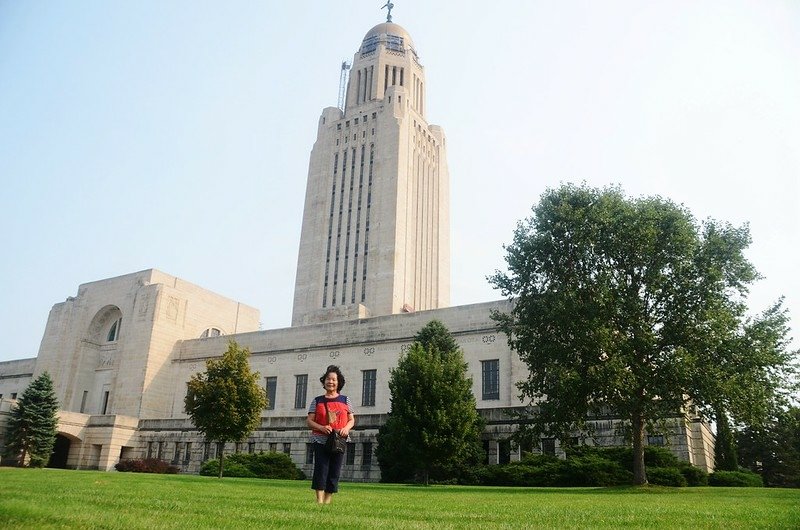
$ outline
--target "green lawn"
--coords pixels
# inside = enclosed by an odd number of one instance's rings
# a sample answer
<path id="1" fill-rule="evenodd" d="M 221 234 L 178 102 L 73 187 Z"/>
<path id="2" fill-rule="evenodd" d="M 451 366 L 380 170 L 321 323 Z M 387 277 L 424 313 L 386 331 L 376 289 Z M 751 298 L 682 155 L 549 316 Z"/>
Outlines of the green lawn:
<path id="1" fill-rule="evenodd" d="M 343 483 L 331 506 L 316 506 L 309 481 L 278 481 L 251 479 L 222 479 L 194 476 L 132 474 L 128 473 L 0 468 L 0 528 L 304 528 L 310 530 L 338 528 L 580 528 L 800 528 L 800 490 L 725 488 L 580 488 L 570 489 L 437 486 L 433 487 Z"/>

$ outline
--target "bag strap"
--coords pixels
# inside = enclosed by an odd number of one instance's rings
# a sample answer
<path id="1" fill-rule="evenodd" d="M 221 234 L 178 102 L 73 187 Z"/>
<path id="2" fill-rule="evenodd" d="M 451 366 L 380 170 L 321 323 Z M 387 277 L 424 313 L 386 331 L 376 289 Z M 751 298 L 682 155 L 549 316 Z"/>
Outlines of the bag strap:
<path id="1" fill-rule="evenodd" d="M 326 418 L 328 421 L 328 425 L 331 425 L 330 419 L 330 415 L 328 409 L 328 401 L 327 399 L 323 397 L 325 410 L 326 410 Z"/>

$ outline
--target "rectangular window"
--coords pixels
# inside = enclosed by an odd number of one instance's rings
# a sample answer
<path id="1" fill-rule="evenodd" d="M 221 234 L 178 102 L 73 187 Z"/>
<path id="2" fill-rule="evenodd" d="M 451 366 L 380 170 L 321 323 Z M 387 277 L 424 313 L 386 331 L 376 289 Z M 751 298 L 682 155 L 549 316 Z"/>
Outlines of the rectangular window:
<path id="1" fill-rule="evenodd" d="M 277 452 L 277 443 L 270 443 L 269 446 L 269 451 L 272 452 Z"/>
<path id="2" fill-rule="evenodd" d="M 662 435 L 648 435 L 647 438 L 647 444 L 651 446 L 657 446 L 661 447 L 665 445 L 664 440 L 664 436 Z"/>
<path id="3" fill-rule="evenodd" d="M 307 443 L 306 446 L 306 457 L 305 462 L 310 465 L 314 463 L 314 450 L 313 443 Z"/>
<path id="4" fill-rule="evenodd" d="M 499 453 L 498 458 L 498 463 L 502 465 L 503 464 L 507 464 L 510 462 L 511 450 L 511 444 L 509 440 L 500 440 L 498 443 L 498 449 Z"/>
<path id="5" fill-rule="evenodd" d="M 362 391 L 362 406 L 375 406 L 376 380 L 376 369 L 371 370 L 363 370 L 362 373 L 363 382 Z"/>
<path id="6" fill-rule="evenodd" d="M 269 410 L 275 410 L 275 401 L 277 382 L 277 377 L 272 376 L 270 377 L 266 377 L 265 382 L 265 388 L 268 401 L 266 409 Z"/>
<path id="7" fill-rule="evenodd" d="M 180 461 L 181 457 L 181 446 L 180 442 L 175 442 L 175 448 L 172 463 L 176 464 Z"/>
<path id="8" fill-rule="evenodd" d="M 542 454 L 554 456 L 555 454 L 555 438 L 543 438 L 541 440 Z"/>
<path id="9" fill-rule="evenodd" d="M 355 464 L 355 458 L 356 444 L 348 441 L 346 452 L 346 459 L 345 464 L 351 466 Z"/>
<path id="10" fill-rule="evenodd" d="M 160 441 L 158 442 L 157 453 L 156 458 L 160 460 L 163 458 L 164 448 L 164 444 L 165 442 Z"/>
<path id="11" fill-rule="evenodd" d="M 253 454 L 255 451 L 255 442 L 249 442 L 248 445 L 248 453 Z"/>
<path id="12" fill-rule="evenodd" d="M 306 374 L 302 374 L 300 375 L 296 375 L 296 385 L 295 400 L 294 409 L 304 409 L 306 406 L 308 375 Z"/>
<path id="13" fill-rule="evenodd" d="M 108 405 L 110 392 L 108 391 L 104 391 L 103 394 L 103 401 L 102 410 L 101 414 L 105 415 L 107 413 L 108 409 Z"/>
<path id="14" fill-rule="evenodd" d="M 155 453 L 155 442 L 151 441 L 148 442 L 147 458 L 153 458 Z"/>
<path id="15" fill-rule="evenodd" d="M 368 467 L 372 465 L 372 442 L 364 442 L 362 445 L 363 454 L 362 452 L 362 467 Z"/>
<path id="16" fill-rule="evenodd" d="M 210 456 L 210 446 L 211 446 L 210 442 L 204 442 L 203 449 L 203 462 L 209 460 Z"/>
<path id="17" fill-rule="evenodd" d="M 287 455 L 290 455 L 291 453 L 291 443 L 283 443 L 283 453 Z"/>
<path id="18" fill-rule="evenodd" d="M 499 400 L 499 360 L 493 360 L 481 361 L 482 373 L 482 400 Z"/>
<path id="19" fill-rule="evenodd" d="M 80 407 L 80 413 L 84 413 L 88 396 L 88 391 L 83 391 L 82 399 Z"/>
<path id="20" fill-rule="evenodd" d="M 11 393 L 11 399 L 17 399 L 17 394 L 18 393 L 15 392 Z"/>

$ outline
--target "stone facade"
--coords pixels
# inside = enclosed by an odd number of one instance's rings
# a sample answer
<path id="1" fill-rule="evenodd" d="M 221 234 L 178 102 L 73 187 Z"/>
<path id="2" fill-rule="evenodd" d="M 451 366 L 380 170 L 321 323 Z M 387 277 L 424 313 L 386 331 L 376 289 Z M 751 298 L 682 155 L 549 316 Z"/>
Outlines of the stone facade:
<path id="1" fill-rule="evenodd" d="M 377 432 L 390 410 L 389 373 L 418 330 L 434 318 L 446 324 L 463 350 L 468 365 L 479 410 L 488 423 L 483 440 L 490 464 L 518 459 L 522 451 L 507 442 L 515 427 L 504 411 L 521 406 L 514 384 L 527 377 L 527 370 L 490 319 L 490 310 L 508 310 L 508 302 L 500 301 L 396 315 L 330 322 L 257 332 L 258 312 L 164 273 L 150 270 L 82 285 L 76 297 L 53 307 L 38 358 L 2 363 L 0 423 L 5 423 L 13 392 L 20 394 L 32 377 L 47 369 L 55 378 L 57 395 L 64 405 L 59 420 L 60 439 L 56 459 L 62 467 L 110 470 L 122 458 L 158 456 L 179 466 L 183 472 L 196 473 L 204 460 L 215 457 L 217 448 L 202 438 L 182 411 L 186 385 L 192 374 L 205 369 L 205 360 L 222 355 L 230 338 L 252 350 L 251 365 L 265 383 L 272 377 L 274 394 L 270 407 L 263 412 L 261 426 L 244 442 L 226 445 L 225 451 L 285 451 L 307 474 L 311 471 L 305 415 L 308 402 L 323 391 L 318 381 L 328 364 L 338 364 L 348 380 L 343 391 L 355 404 L 357 421 L 352 433 L 351 454 L 343 470 L 344 479 L 360 481 L 379 480 L 380 473 L 374 454 Z M 663 440 L 678 456 L 709 470 L 713 461 L 713 440 L 707 425 L 698 418 L 688 416 L 672 419 Z M 615 433 L 620 420 L 610 417 L 594 419 L 599 435 L 595 442 L 609 446 L 623 442 Z M 200 338 L 211 327 L 230 335 Z M 123 321 L 118 336 L 108 333 L 120 317 Z M 555 441 L 551 450 L 561 453 Z"/>

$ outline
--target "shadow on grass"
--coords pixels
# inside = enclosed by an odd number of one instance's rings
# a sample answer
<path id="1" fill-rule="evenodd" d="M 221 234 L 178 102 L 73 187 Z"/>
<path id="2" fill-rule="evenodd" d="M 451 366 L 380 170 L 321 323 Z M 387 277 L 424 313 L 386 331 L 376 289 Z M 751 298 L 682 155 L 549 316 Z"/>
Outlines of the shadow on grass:
<path id="1" fill-rule="evenodd" d="M 359 488 L 367 488 L 377 486 L 386 491 L 406 492 L 410 490 L 426 491 L 425 490 L 445 491 L 449 493 L 456 493 L 471 494 L 484 492 L 505 493 L 518 493 L 526 491 L 538 494 L 560 494 L 569 493 L 578 495 L 639 494 L 672 494 L 679 493 L 683 490 L 691 490 L 697 488 L 682 488 L 652 485 L 640 486 L 584 487 L 527 487 L 493 486 L 441 485 L 373 483 L 352 483 L 347 486 L 355 486 Z"/>

